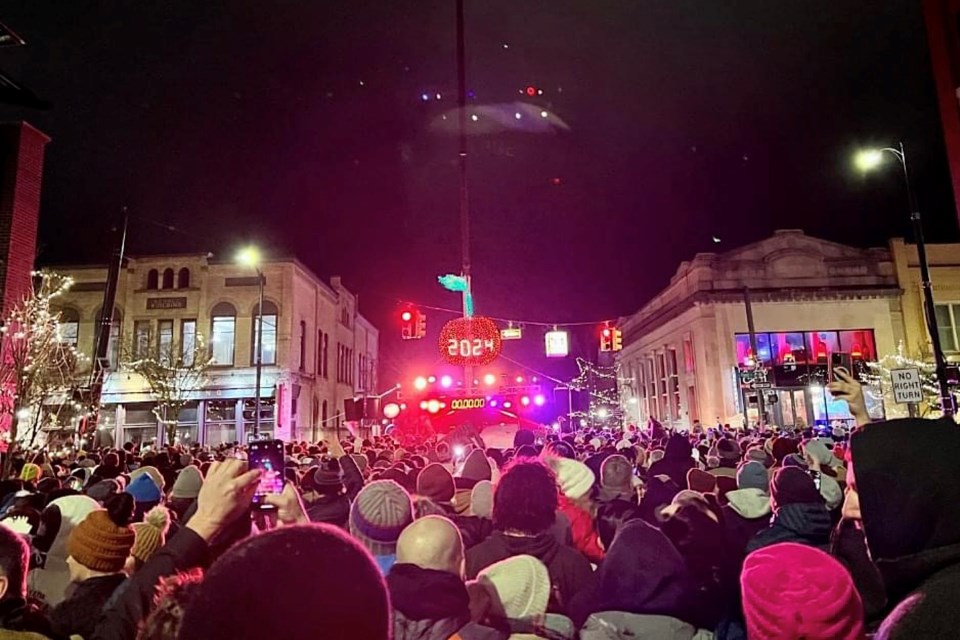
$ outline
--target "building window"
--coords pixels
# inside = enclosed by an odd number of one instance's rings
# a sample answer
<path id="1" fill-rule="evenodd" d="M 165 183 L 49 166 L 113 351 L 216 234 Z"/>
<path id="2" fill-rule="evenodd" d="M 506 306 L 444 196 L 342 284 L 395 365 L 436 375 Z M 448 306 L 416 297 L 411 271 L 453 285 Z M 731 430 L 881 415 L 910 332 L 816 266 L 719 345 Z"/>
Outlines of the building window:
<path id="1" fill-rule="evenodd" d="M 306 322 L 302 319 L 299 324 L 299 369 L 301 372 L 306 370 L 307 339 L 306 326 Z"/>
<path id="2" fill-rule="evenodd" d="M 177 283 L 177 289 L 186 289 L 190 287 L 190 270 L 187 268 L 183 268 L 178 272 Z"/>
<path id="3" fill-rule="evenodd" d="M 321 427 L 325 427 L 326 423 L 328 419 L 328 404 L 327 400 L 323 400 L 321 407 Z"/>
<path id="4" fill-rule="evenodd" d="M 134 332 L 133 355 L 134 359 L 142 359 L 149 357 L 150 345 L 151 321 L 145 320 L 141 320 L 134 323 Z"/>
<path id="5" fill-rule="evenodd" d="M 173 353 L 173 320 L 160 320 L 158 323 L 158 352 L 160 360 L 169 362 Z"/>
<path id="6" fill-rule="evenodd" d="M 938 330 L 942 351 L 950 353 L 955 353 L 960 352 L 960 327 L 957 326 L 960 321 L 960 303 L 953 303 L 951 304 L 939 304 L 935 305 Z"/>
<path id="7" fill-rule="evenodd" d="M 278 309 L 274 303 L 264 300 L 263 308 L 262 341 L 261 364 L 275 365 L 277 360 L 277 339 Z M 258 304 L 253 308 L 253 332 L 251 338 L 252 352 L 251 363 L 256 364 L 257 342 L 257 331 L 260 325 L 258 315 Z"/>
<path id="8" fill-rule="evenodd" d="M 316 374 L 318 377 L 322 376 L 322 357 L 323 353 L 322 349 L 323 341 L 323 335 L 324 335 L 322 331 L 318 331 L 317 335 L 316 352 Z"/>
<path id="9" fill-rule="evenodd" d="M 146 290 L 154 290 L 158 289 L 159 285 L 159 275 L 158 270 L 152 269 L 147 273 Z"/>
<path id="10" fill-rule="evenodd" d="M 197 343 L 197 324 L 196 320 L 183 320 L 181 327 L 181 356 L 183 365 L 189 367 L 193 366 Z"/>
<path id="11" fill-rule="evenodd" d="M 323 334 L 322 353 L 322 364 L 323 376 L 325 379 L 329 379 L 329 334 Z"/>
<path id="12" fill-rule="evenodd" d="M 211 313 L 211 353 L 214 365 L 223 366 L 232 366 L 234 362 L 236 315 L 236 310 L 230 303 L 222 302 L 214 307 Z"/>
<path id="13" fill-rule="evenodd" d="M 172 289 L 174 286 L 174 272 L 172 268 L 168 268 L 163 271 L 162 286 L 163 289 Z"/>
<path id="14" fill-rule="evenodd" d="M 65 309 L 60 312 L 58 327 L 58 338 L 61 343 L 76 347 L 78 343 L 79 323 L 79 313 L 73 309 Z"/>
<path id="15" fill-rule="evenodd" d="M 681 396 L 678 371 L 678 361 L 676 349 L 671 348 L 667 350 L 668 357 L 667 361 L 668 367 L 668 386 L 672 401 L 671 408 L 671 413 L 674 420 L 679 420 L 682 414 L 681 405 Z"/>

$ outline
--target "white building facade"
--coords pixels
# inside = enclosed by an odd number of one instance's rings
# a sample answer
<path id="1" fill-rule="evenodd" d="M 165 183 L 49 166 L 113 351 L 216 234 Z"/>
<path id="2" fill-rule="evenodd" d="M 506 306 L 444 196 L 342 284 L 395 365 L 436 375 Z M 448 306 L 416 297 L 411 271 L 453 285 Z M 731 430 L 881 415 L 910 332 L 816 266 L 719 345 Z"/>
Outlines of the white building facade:
<path id="1" fill-rule="evenodd" d="M 147 345 L 174 345 L 185 350 L 202 338 L 214 360 L 203 383 L 179 417 L 178 440 L 214 445 L 247 439 L 253 430 L 255 404 L 256 320 L 258 309 L 259 279 L 255 269 L 194 254 L 127 258 L 120 274 L 108 355 L 110 365 L 102 395 L 101 438 L 118 442 L 146 442 L 162 437 L 160 426 L 152 410 L 155 404 L 146 381 L 124 369 L 123 362 Z M 344 400 L 377 394 L 379 331 L 359 313 L 357 297 L 336 277 L 326 284 L 296 259 L 266 260 L 260 267 L 264 277 L 262 377 L 261 382 L 261 434 L 288 440 L 317 440 L 343 423 Z M 73 277 L 75 285 L 60 301 L 64 333 L 84 354 L 93 354 L 108 269 L 103 266 L 52 267 L 53 271 Z"/>
<path id="2" fill-rule="evenodd" d="M 799 426 L 851 419 L 844 404 L 833 400 L 823 387 L 832 353 L 845 354 L 857 366 L 895 352 L 904 332 L 900 303 L 901 294 L 890 253 L 886 248 L 860 249 L 813 238 L 798 230 L 782 230 L 765 240 L 722 254 L 705 253 L 681 264 L 668 286 L 637 312 L 621 321 L 625 345 L 619 356 L 628 420 L 642 423 L 651 417 L 678 428 L 688 428 L 698 421 L 705 425 L 726 423 L 737 426 L 757 421 L 762 402 L 766 422 L 784 426 Z M 746 308 L 747 298 L 752 309 L 757 345 L 755 353 L 750 339 Z M 749 374 L 762 364 L 767 380 L 755 385 Z"/>

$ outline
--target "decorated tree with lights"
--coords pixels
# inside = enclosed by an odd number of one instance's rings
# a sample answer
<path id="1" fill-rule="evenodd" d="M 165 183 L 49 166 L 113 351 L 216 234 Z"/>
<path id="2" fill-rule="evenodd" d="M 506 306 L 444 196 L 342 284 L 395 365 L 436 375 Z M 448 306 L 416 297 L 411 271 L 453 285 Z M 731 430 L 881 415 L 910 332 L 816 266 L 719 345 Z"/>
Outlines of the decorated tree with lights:
<path id="1" fill-rule="evenodd" d="M 925 400 L 919 405 L 920 416 L 927 416 L 930 412 L 939 410 L 940 402 L 940 394 L 935 363 L 932 357 L 926 358 L 908 355 L 902 339 L 898 345 L 896 354 L 886 356 L 875 362 L 866 362 L 866 371 L 861 373 L 861 380 L 872 388 L 881 390 L 883 399 L 889 407 L 896 407 L 891 379 L 891 370 L 907 368 L 914 368 L 919 371 L 922 391 Z"/>
<path id="2" fill-rule="evenodd" d="M 71 402 L 80 382 L 77 372 L 83 359 L 72 344 L 62 341 L 60 314 L 56 307 L 56 299 L 66 293 L 72 284 L 72 279 L 50 272 L 33 273 L 35 279 L 33 291 L 10 312 L 0 329 L 0 422 L 9 444 L 22 443 L 33 446 L 42 427 L 49 424 L 57 425 L 61 411 Z M 11 458 L 7 456 L 4 463 L 4 478 L 9 471 Z"/>
<path id="3" fill-rule="evenodd" d="M 165 344 L 149 339 L 139 345 L 135 343 L 125 350 L 122 368 L 142 377 L 150 389 L 150 393 L 156 403 L 152 411 L 163 426 L 167 444 L 175 443 L 180 412 L 193 400 L 196 393 L 207 383 L 206 372 L 214 361 L 201 336 L 197 334 L 193 340 Z"/>
<path id="4" fill-rule="evenodd" d="M 574 412 L 572 417 L 586 420 L 589 426 L 595 428 L 620 428 L 622 420 L 622 411 L 619 398 L 620 377 L 618 364 L 602 365 L 578 358 L 577 363 L 580 371 L 577 377 L 570 381 L 569 386 L 575 390 L 588 393 L 589 397 L 589 405 L 587 411 Z"/>

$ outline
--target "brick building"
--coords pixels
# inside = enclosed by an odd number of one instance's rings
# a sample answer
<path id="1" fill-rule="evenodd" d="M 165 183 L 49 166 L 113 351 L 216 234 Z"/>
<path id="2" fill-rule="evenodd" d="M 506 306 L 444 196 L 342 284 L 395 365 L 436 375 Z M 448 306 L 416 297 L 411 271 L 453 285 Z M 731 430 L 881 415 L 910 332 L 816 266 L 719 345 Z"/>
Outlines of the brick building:
<path id="1" fill-rule="evenodd" d="M 102 398 L 108 434 L 116 442 L 153 440 L 161 431 L 151 410 L 154 405 L 146 381 L 123 369 L 123 361 L 148 345 L 171 345 L 187 349 L 201 336 L 214 358 L 206 383 L 180 416 L 179 439 L 214 444 L 245 439 L 252 431 L 255 390 L 255 322 L 258 304 L 258 279 L 254 269 L 203 255 L 134 256 L 126 260 L 119 279 L 114 324 L 108 348 L 109 368 Z M 357 297 L 336 277 L 326 284 L 294 258 L 264 261 L 263 356 L 261 432 L 281 438 L 316 440 L 342 423 L 344 400 L 377 393 L 378 331 L 359 313 Z M 107 275 L 106 266 L 51 267 L 54 271 L 73 277 L 76 283 L 62 301 L 63 332 L 83 353 L 92 354 Z"/>

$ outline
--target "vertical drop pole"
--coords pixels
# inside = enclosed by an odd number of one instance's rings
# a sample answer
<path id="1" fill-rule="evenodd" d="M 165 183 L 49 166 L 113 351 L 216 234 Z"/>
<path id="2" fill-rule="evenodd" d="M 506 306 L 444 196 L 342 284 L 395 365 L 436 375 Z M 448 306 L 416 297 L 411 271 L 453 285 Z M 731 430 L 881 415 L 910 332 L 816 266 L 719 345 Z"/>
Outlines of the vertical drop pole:
<path id="1" fill-rule="evenodd" d="M 755 368 L 759 369 L 762 365 L 759 355 L 754 320 L 751 303 L 749 287 L 744 287 L 743 292 L 743 296 L 751 348 L 754 358 Z M 753 388 L 757 392 L 758 412 L 758 428 L 762 428 L 765 422 L 764 417 L 765 410 L 764 401 L 764 390 Z M 746 402 L 744 409 L 748 413 L 748 407 Z"/>
<path id="2" fill-rule="evenodd" d="M 473 305 L 471 275 L 470 232 L 467 162 L 467 136 L 466 91 L 465 30 L 464 0 L 456 0 L 456 16 L 458 104 L 458 132 L 459 206 L 461 233 L 462 265 L 461 272 L 467 286 L 463 294 L 463 317 L 473 317 Z M 464 366 L 464 388 L 473 390 L 473 366 Z"/>

